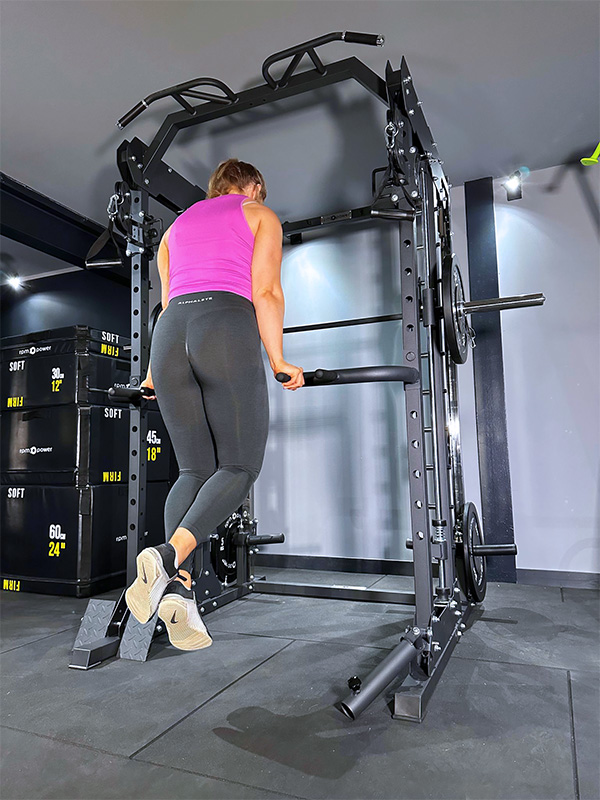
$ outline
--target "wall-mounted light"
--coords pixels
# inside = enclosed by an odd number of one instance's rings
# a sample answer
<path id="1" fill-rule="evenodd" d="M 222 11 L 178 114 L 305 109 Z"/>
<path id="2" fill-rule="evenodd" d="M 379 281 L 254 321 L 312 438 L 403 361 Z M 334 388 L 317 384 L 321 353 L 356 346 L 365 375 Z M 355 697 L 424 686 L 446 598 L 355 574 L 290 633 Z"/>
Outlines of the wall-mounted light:
<path id="1" fill-rule="evenodd" d="M 507 194 L 507 200 L 509 201 L 523 198 L 522 197 L 522 179 L 527 177 L 530 173 L 530 171 L 526 166 L 521 166 L 506 179 L 502 184 L 506 190 Z"/>

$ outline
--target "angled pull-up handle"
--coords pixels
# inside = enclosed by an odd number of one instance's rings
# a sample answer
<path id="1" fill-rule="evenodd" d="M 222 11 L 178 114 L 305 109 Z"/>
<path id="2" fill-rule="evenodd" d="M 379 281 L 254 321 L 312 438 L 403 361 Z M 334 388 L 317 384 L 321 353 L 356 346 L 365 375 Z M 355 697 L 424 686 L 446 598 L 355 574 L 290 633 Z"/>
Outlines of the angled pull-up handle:
<path id="1" fill-rule="evenodd" d="M 191 115 L 195 114 L 196 108 L 185 100 L 184 97 L 189 97 L 226 104 L 234 104 L 239 98 L 224 82 L 208 77 L 202 77 L 169 87 L 149 95 L 137 104 L 116 122 L 116 127 L 122 129 L 131 122 L 155 101 L 165 97 L 172 96 Z M 225 96 L 196 91 L 197 87 L 203 85 L 213 86 L 222 90 Z"/>
<path id="2" fill-rule="evenodd" d="M 273 90 L 286 86 L 289 80 L 294 73 L 304 55 L 308 55 L 320 74 L 326 74 L 327 69 L 316 53 L 314 48 L 333 41 L 344 41 L 350 43 L 363 44 L 373 46 L 382 46 L 385 40 L 383 35 L 344 31 L 339 31 L 322 36 L 297 45 L 269 56 L 262 65 L 262 74 L 266 82 Z M 293 58 L 282 77 L 277 81 L 270 75 L 269 68 L 274 64 L 289 57 Z"/>
<path id="3" fill-rule="evenodd" d="M 333 370 L 317 369 L 316 371 L 304 373 L 305 387 L 311 386 L 335 384 L 348 384 L 393 381 L 407 383 L 416 383 L 419 379 L 419 371 L 413 367 L 403 366 L 369 366 L 367 367 L 350 368 Z M 280 372 L 275 376 L 279 382 L 284 383 L 292 379 L 288 374 Z"/>

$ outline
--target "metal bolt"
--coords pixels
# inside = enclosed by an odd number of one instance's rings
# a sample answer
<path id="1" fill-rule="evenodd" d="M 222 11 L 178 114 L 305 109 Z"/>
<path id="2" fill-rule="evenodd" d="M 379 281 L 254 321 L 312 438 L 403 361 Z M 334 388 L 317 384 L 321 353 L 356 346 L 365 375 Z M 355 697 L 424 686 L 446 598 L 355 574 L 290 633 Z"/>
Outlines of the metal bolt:
<path id="1" fill-rule="evenodd" d="M 410 109 L 408 112 L 409 115 L 414 115 L 415 112 L 414 109 Z"/>
<path id="2" fill-rule="evenodd" d="M 210 594 L 210 590 L 206 589 L 208 590 L 205 590 L 205 596 L 208 596 Z"/>
<path id="3" fill-rule="evenodd" d="M 212 605 L 216 608 L 217 606 L 218 605 L 216 601 L 214 601 Z"/>
<path id="4" fill-rule="evenodd" d="M 204 613 L 205 612 L 205 608 L 203 607 L 201 607 L 200 610 L 201 613 Z"/>
<path id="5" fill-rule="evenodd" d="M 429 151 L 426 151 L 426 153 L 427 157 L 431 158 L 433 155 L 433 153 Z"/>
<path id="6" fill-rule="evenodd" d="M 412 633 L 416 636 L 420 635 L 421 631 L 420 632 L 420 628 L 415 626 L 415 627 L 412 628 Z"/>
<path id="7" fill-rule="evenodd" d="M 409 149 L 409 152 L 414 154 L 416 151 L 416 146 L 415 148 L 414 146 Z"/>
<path id="8" fill-rule="evenodd" d="M 455 595 L 456 593 L 460 593 L 460 589 L 459 587 L 455 587 L 454 591 Z"/>
<path id="9" fill-rule="evenodd" d="M 459 617 L 462 615 L 462 612 L 458 609 L 454 611 L 454 614 Z"/>
<path id="10" fill-rule="evenodd" d="M 209 575 L 209 571 L 207 570 L 204 571 L 205 576 L 208 576 Z"/>
<path id="11" fill-rule="evenodd" d="M 450 608 L 455 608 L 457 606 L 457 602 L 455 600 L 451 600 L 449 604 Z"/>
<path id="12" fill-rule="evenodd" d="M 251 585 L 249 585 L 248 588 L 251 592 L 253 590 L 253 586 Z"/>
<path id="13" fill-rule="evenodd" d="M 466 628 L 466 627 L 465 623 L 461 623 L 460 622 L 459 627 L 461 630 L 465 630 Z"/>
<path id="14" fill-rule="evenodd" d="M 416 191 L 412 191 L 411 193 L 411 197 L 416 198 L 418 196 L 418 192 Z"/>
<path id="15" fill-rule="evenodd" d="M 254 575 L 250 575 L 250 580 L 254 580 L 255 575 L 254 577 Z"/>
<path id="16" fill-rule="evenodd" d="M 430 637 L 433 635 L 433 629 L 432 627 L 428 627 L 426 630 L 426 634 L 429 638 Z"/>
<path id="17" fill-rule="evenodd" d="M 457 638 L 463 637 L 462 636 L 462 632 L 461 631 L 457 631 L 456 634 Z"/>
<path id="18" fill-rule="evenodd" d="M 172 173 L 173 169 L 172 171 L 172 168 L 169 167 L 168 169 L 168 173 Z"/>
<path id="19" fill-rule="evenodd" d="M 393 194 L 391 198 L 392 202 L 396 203 L 399 199 L 399 196 L 397 194 Z"/>
<path id="20" fill-rule="evenodd" d="M 435 623 L 439 622 L 439 617 L 432 615 L 431 620 L 434 624 Z"/>
<path id="21" fill-rule="evenodd" d="M 405 151 L 405 150 L 401 148 L 399 151 L 400 155 L 404 155 Z"/>
<path id="22" fill-rule="evenodd" d="M 136 160 L 136 158 L 133 154 L 130 158 L 130 161 L 131 159 L 134 163 Z"/>
<path id="23" fill-rule="evenodd" d="M 195 586 L 196 585 L 196 581 L 192 581 L 192 586 Z"/>
<path id="24" fill-rule="evenodd" d="M 470 605 L 472 607 L 476 607 L 476 603 L 475 602 L 471 602 Z"/>
<path id="25" fill-rule="evenodd" d="M 432 146 L 437 147 L 437 144 L 434 140 L 432 143 Z"/>
<path id="26" fill-rule="evenodd" d="M 408 83 L 412 81 L 412 77 L 410 76 L 406 77 L 408 78 L 403 79 L 403 83 Z"/>
<path id="27" fill-rule="evenodd" d="M 142 169 L 143 168 L 143 164 L 142 163 L 138 163 L 137 165 L 139 169 Z"/>
<path id="28" fill-rule="evenodd" d="M 417 532 L 417 537 L 421 540 L 425 539 L 424 538 L 424 532 L 420 531 Z"/>
<path id="29" fill-rule="evenodd" d="M 150 179 L 144 179 L 144 183 L 147 185 L 148 185 L 150 181 L 148 180 Z"/>
<path id="30" fill-rule="evenodd" d="M 438 652 L 442 649 L 439 643 L 437 642 L 433 642 L 433 650 L 434 652 Z"/>
<path id="31" fill-rule="evenodd" d="M 131 256 L 132 254 L 133 253 L 129 250 L 126 250 L 126 254 L 127 256 Z"/>
<path id="32" fill-rule="evenodd" d="M 418 106 L 422 106 L 423 105 L 423 101 L 418 101 L 417 104 Z"/>

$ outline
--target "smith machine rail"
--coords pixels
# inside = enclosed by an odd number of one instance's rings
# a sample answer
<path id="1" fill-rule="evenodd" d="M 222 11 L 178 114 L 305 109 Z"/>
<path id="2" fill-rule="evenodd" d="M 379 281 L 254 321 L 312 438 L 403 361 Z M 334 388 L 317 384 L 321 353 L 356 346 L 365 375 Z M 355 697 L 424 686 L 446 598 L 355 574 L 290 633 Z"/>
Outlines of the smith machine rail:
<path id="1" fill-rule="evenodd" d="M 367 677 L 348 679 L 349 695 L 340 701 L 339 709 L 353 720 L 394 681 L 393 718 L 421 721 L 433 690 L 466 624 L 473 606 L 485 597 L 487 557 L 516 554 L 516 545 L 486 545 L 475 505 L 465 500 L 461 459 L 457 365 L 464 363 L 475 340 L 469 317 L 475 313 L 544 304 L 543 294 L 466 302 L 459 268 L 452 251 L 449 185 L 404 57 L 397 71 L 387 61 L 384 80 L 355 57 L 324 65 L 315 49 L 334 40 L 381 47 L 384 36 L 338 31 L 271 55 L 261 67 L 265 84 L 236 94 L 220 80 L 201 77 L 149 95 L 117 121 L 121 130 L 158 99 L 172 97 L 183 109 L 167 116 L 149 147 L 136 137 L 118 146 L 117 161 L 121 177 L 109 204 L 110 225 L 87 256 L 98 254 L 116 227 L 128 240 L 126 255 L 131 272 L 131 376 L 129 386 L 109 389 L 112 400 L 131 404 L 127 584 L 135 578 L 135 558 L 144 545 L 146 473 L 145 439 L 148 428 L 141 384 L 147 368 L 151 329 L 159 306 L 148 323 L 149 265 L 161 238 L 162 222 L 148 214 L 149 195 L 176 213 L 207 197 L 201 188 L 188 182 L 162 159 L 178 130 L 353 78 L 388 107 L 384 132 L 388 164 L 373 171 L 371 205 L 283 224 L 284 235 L 292 245 L 301 243 L 305 232 L 323 226 L 377 219 L 397 223 L 400 236 L 401 313 L 287 328 L 284 333 L 402 320 L 403 365 L 317 370 L 305 373 L 305 387 L 392 380 L 404 383 L 412 535 L 407 544 L 414 557 L 414 593 L 277 583 L 254 577 L 253 557 L 259 544 L 283 542 L 283 535 L 258 535 L 252 496 L 214 532 L 210 543 L 198 549 L 193 586 L 203 615 L 251 592 L 298 595 L 416 605 L 413 623 L 399 634 L 399 643 Z M 86 669 L 113 655 L 145 661 L 152 638 L 164 632 L 156 617 L 143 626 L 128 614 L 123 595 L 116 603 L 91 599 L 75 643 L 70 666 Z M 279 80 L 271 76 L 271 66 L 288 58 L 292 59 Z M 121 265 L 121 258 L 85 263 L 89 269 Z M 315 68 L 295 74 L 305 54 L 311 59 Z M 221 90 L 221 95 L 198 90 L 207 86 Z"/>

